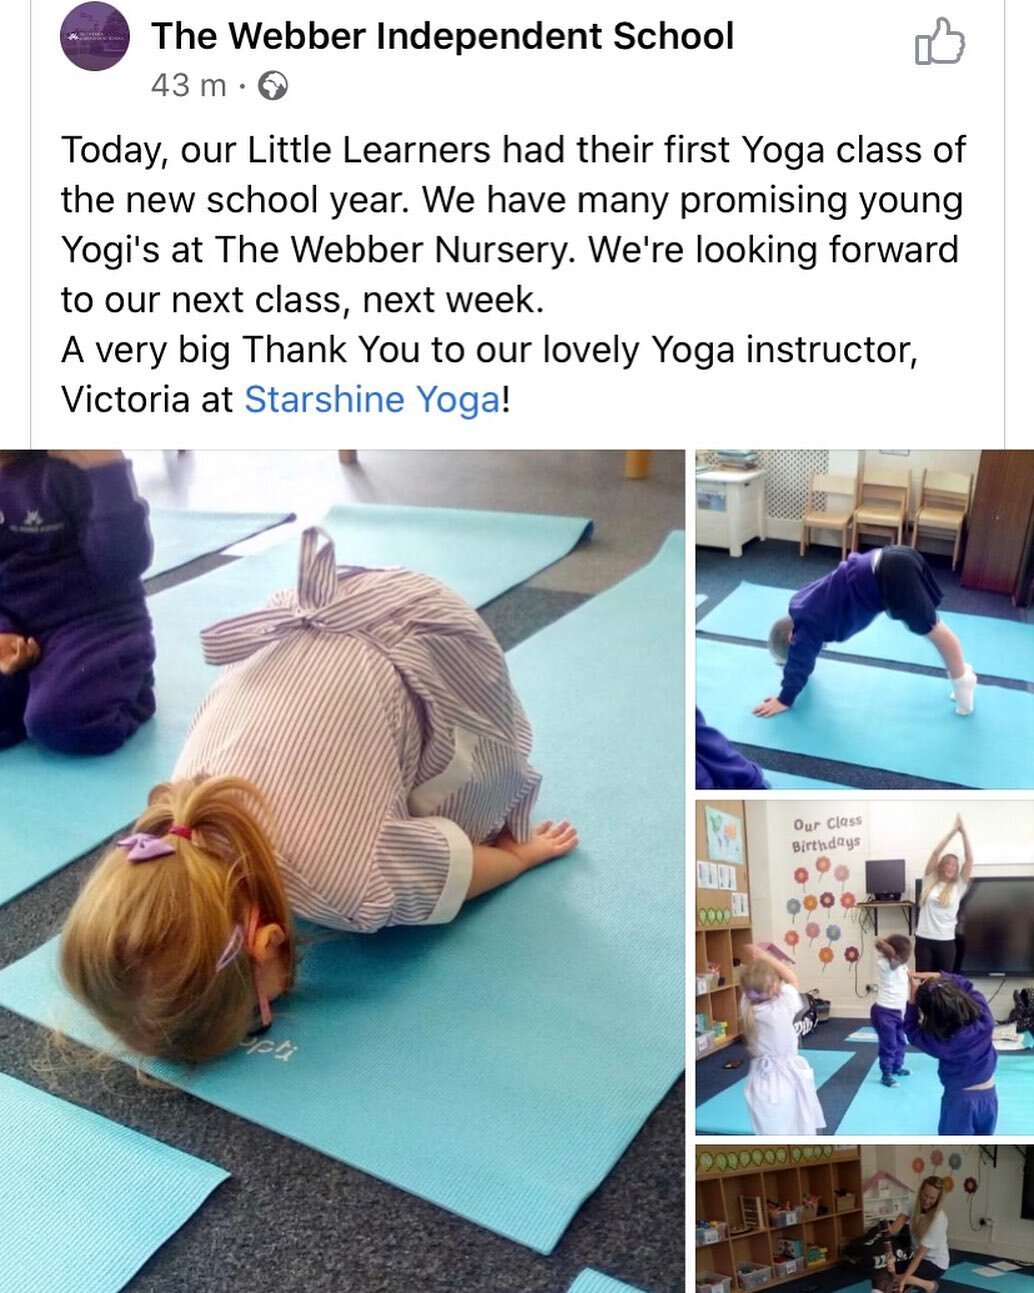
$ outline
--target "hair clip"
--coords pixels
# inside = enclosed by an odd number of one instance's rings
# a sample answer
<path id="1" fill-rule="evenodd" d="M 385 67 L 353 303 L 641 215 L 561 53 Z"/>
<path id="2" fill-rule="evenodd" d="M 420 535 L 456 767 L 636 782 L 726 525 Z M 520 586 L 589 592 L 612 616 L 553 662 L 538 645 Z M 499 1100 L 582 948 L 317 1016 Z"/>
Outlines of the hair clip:
<path id="1" fill-rule="evenodd" d="M 171 825 L 167 833 L 183 838 L 189 841 L 193 842 L 193 832 L 191 827 L 179 825 Z"/>
<path id="2" fill-rule="evenodd" d="M 130 836 L 117 840 L 117 846 L 128 850 L 127 860 L 131 863 L 149 861 L 174 854 L 176 850 L 173 846 L 157 836 L 143 832 L 139 832 Z"/>
<path id="3" fill-rule="evenodd" d="M 220 972 L 228 966 L 238 954 L 244 943 L 244 932 L 241 924 L 236 924 L 228 941 L 216 963 L 216 973 Z"/>
<path id="4" fill-rule="evenodd" d="M 771 994 L 757 989 L 750 988 L 746 990 L 746 998 L 753 1004 L 759 1004 L 771 999 Z"/>

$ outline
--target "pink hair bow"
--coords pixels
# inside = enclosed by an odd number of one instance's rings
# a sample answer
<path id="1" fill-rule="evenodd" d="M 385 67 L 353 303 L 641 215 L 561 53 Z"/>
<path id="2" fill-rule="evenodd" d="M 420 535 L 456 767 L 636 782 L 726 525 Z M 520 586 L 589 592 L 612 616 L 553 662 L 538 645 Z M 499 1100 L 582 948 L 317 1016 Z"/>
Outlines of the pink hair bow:
<path id="1" fill-rule="evenodd" d="M 127 860 L 132 863 L 149 861 L 174 854 L 176 850 L 171 844 L 156 836 L 143 832 L 139 832 L 117 841 L 117 846 L 128 850 Z"/>

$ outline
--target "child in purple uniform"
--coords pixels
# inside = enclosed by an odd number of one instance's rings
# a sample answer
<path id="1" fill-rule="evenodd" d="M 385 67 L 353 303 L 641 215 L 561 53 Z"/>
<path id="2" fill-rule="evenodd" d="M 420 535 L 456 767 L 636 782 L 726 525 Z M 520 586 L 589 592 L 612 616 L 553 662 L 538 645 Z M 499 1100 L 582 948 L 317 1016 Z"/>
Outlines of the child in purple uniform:
<path id="1" fill-rule="evenodd" d="M 0 451 L 0 750 L 28 738 L 59 752 L 100 755 L 117 749 L 154 711 L 153 673 L 154 644 L 140 577 L 151 560 L 151 539 L 147 524 L 147 506 L 137 496 L 129 463 L 118 450 Z"/>
<path id="2" fill-rule="evenodd" d="M 826 642 L 844 642 L 865 628 L 884 610 L 892 618 L 903 621 L 910 631 L 927 637 L 942 657 L 954 689 L 952 695 L 958 715 L 971 714 L 977 675 L 964 659 L 963 649 L 955 633 L 937 617 L 936 610 L 943 595 L 924 558 L 911 547 L 893 545 L 862 554 L 852 554 L 830 574 L 798 591 L 790 600 L 788 615 L 775 622 L 769 635 L 769 649 L 783 669 L 783 685 L 777 697 L 768 697 L 752 711 L 765 718 L 787 711 L 805 685 Z"/>
<path id="3" fill-rule="evenodd" d="M 938 1135 L 989 1135 L 994 1133 L 997 1119 L 998 1103 L 994 1080 L 997 1058 L 993 1043 L 994 1019 L 986 1000 L 968 980 L 950 973 L 910 973 L 910 997 L 905 1012 L 904 1026 L 908 1042 L 938 1059 L 938 1073 L 944 1089 L 942 1097 Z"/>
<path id="4" fill-rule="evenodd" d="M 696 712 L 696 789 L 770 789 L 759 766 L 735 749 L 719 730 L 708 725 L 699 707 Z"/>
<path id="5" fill-rule="evenodd" d="M 904 1066 L 905 1050 L 904 1013 L 909 994 L 909 978 L 907 965 L 912 949 L 911 939 L 904 935 L 894 934 L 885 939 L 876 939 L 874 945 L 877 953 L 876 962 L 878 976 L 877 999 L 871 1009 L 870 1018 L 878 1039 L 881 1082 L 890 1087 L 898 1086 L 897 1077 L 910 1075 Z"/>

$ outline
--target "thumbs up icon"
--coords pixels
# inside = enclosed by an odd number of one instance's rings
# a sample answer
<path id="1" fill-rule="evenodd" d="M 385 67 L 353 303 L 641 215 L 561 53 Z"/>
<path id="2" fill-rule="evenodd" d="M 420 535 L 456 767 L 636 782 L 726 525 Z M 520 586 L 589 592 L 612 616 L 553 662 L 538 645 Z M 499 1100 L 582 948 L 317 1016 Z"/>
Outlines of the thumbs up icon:
<path id="1" fill-rule="evenodd" d="M 942 17 L 937 20 L 936 29 L 933 35 L 916 35 L 915 40 L 915 61 L 917 65 L 942 64 L 954 64 L 959 62 L 965 49 L 965 37 L 961 32 L 951 31 L 949 19 Z"/>

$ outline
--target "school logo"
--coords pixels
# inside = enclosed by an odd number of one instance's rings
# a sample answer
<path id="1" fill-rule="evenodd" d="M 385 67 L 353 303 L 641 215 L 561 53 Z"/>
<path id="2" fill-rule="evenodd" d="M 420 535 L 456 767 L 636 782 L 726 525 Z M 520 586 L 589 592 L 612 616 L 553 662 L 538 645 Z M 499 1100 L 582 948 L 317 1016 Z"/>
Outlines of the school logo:
<path id="1" fill-rule="evenodd" d="M 40 509 L 31 509 L 26 512 L 24 520 L 19 524 L 12 522 L 9 527 L 13 533 L 33 536 L 34 535 L 50 534 L 62 530 L 64 526 L 64 522 L 60 520 L 53 522 L 45 522 Z"/>
<path id="2" fill-rule="evenodd" d="M 60 29 L 61 48 L 67 58 L 80 69 L 91 71 L 108 69 L 120 61 L 128 50 L 130 39 L 128 23 L 120 11 L 111 5 L 102 3 L 88 3 L 77 6 L 65 18 Z"/>
<path id="3" fill-rule="evenodd" d="M 43 524 L 43 519 L 41 513 L 34 509 L 27 512 L 22 526 L 27 529 L 34 529 L 41 528 Z"/>

